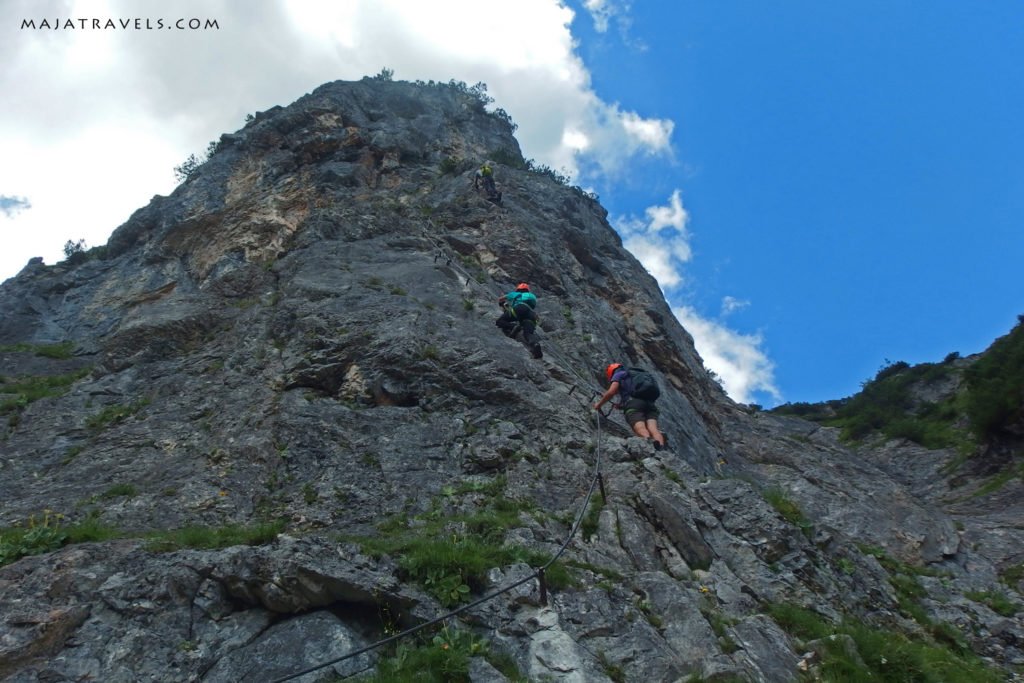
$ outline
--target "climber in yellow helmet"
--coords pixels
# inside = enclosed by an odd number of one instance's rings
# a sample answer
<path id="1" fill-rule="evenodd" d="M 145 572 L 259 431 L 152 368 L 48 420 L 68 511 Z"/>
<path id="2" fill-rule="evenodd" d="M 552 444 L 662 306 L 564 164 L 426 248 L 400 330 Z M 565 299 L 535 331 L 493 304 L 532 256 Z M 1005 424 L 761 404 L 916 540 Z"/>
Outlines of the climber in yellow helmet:
<path id="1" fill-rule="evenodd" d="M 481 185 L 485 191 L 489 200 L 500 205 L 502 197 L 502 193 L 497 190 L 494 180 L 493 161 L 487 160 L 482 167 L 477 170 L 474 176 L 474 189 L 479 190 Z"/>

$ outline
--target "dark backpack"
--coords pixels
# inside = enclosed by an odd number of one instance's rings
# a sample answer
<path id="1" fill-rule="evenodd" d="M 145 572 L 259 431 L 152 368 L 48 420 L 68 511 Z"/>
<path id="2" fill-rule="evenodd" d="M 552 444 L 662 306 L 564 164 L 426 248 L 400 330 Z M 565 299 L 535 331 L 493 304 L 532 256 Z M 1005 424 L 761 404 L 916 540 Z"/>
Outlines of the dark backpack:
<path id="1" fill-rule="evenodd" d="M 660 389 L 652 374 L 640 368 L 630 368 L 628 372 L 633 381 L 633 385 L 632 396 L 638 398 L 649 401 L 653 401 L 660 397 Z"/>

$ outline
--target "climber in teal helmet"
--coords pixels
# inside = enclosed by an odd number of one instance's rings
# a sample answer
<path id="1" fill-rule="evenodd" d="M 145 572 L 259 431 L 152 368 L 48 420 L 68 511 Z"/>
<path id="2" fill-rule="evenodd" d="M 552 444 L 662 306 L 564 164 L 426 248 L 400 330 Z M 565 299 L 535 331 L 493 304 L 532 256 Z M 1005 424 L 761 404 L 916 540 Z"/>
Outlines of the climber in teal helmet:
<path id="1" fill-rule="evenodd" d="M 479 190 L 481 185 L 485 191 L 489 200 L 500 205 L 502 198 L 502 193 L 497 190 L 494 179 L 493 166 L 493 161 L 487 160 L 482 167 L 477 170 L 474 176 L 474 189 Z"/>
<path id="2" fill-rule="evenodd" d="M 528 283 L 520 283 L 513 291 L 500 297 L 498 303 L 503 312 L 495 323 L 509 338 L 515 338 L 521 329 L 523 338 L 535 359 L 543 356 L 538 337 L 535 330 L 540 318 L 536 314 L 537 297 L 531 292 Z"/>
<path id="3" fill-rule="evenodd" d="M 657 420 L 659 412 L 654 403 L 660 395 L 660 390 L 653 376 L 648 372 L 639 368 L 624 368 L 618 363 L 611 363 L 606 369 L 606 375 L 610 383 L 609 388 L 594 406 L 597 411 L 617 393 L 620 397 L 618 407 L 624 411 L 625 418 L 637 435 L 652 443 L 655 450 L 660 451 L 666 447 L 664 435 L 659 431 Z"/>

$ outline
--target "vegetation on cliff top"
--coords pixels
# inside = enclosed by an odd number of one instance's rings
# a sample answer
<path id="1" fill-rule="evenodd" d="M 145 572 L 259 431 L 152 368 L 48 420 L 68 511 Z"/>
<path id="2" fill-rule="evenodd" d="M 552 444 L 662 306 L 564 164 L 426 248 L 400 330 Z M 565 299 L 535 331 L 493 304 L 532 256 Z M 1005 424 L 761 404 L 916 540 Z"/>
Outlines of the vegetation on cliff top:
<path id="1" fill-rule="evenodd" d="M 932 449 L 954 447 L 966 453 L 1021 421 L 1024 402 L 1024 316 L 1019 316 L 1019 322 L 1009 334 L 999 339 L 984 353 L 970 363 L 958 363 L 959 354 L 951 353 L 940 363 L 925 363 L 913 366 L 903 362 L 887 362 L 874 377 L 863 384 L 860 392 L 849 398 L 818 403 L 791 403 L 775 408 L 770 412 L 799 417 L 842 429 L 842 438 L 851 441 L 864 440 L 877 432 L 890 439 L 905 438 Z M 934 401 L 922 400 L 922 388 L 946 383 L 954 388 Z"/>

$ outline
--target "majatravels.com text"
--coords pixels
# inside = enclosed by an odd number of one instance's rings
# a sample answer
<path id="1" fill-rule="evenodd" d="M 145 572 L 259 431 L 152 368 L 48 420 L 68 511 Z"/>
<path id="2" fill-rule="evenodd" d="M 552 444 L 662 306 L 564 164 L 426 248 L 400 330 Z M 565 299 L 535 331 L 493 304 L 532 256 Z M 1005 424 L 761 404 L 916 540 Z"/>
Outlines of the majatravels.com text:
<path id="1" fill-rule="evenodd" d="M 50 30 L 107 30 L 111 29 L 134 30 L 155 30 L 166 29 L 189 30 L 219 30 L 218 20 L 214 19 L 184 18 L 173 20 L 142 18 L 114 19 L 110 18 L 104 19 L 92 18 L 58 19 L 22 19 L 21 29 Z"/>

